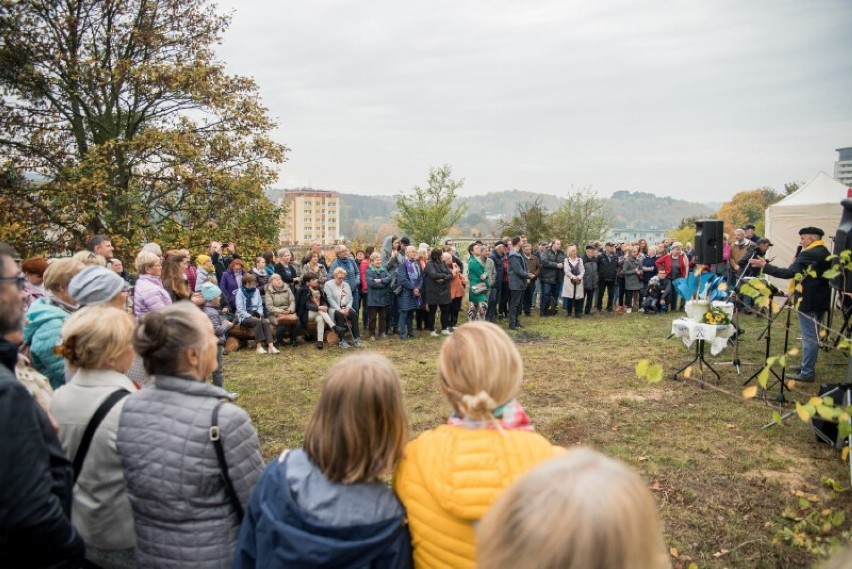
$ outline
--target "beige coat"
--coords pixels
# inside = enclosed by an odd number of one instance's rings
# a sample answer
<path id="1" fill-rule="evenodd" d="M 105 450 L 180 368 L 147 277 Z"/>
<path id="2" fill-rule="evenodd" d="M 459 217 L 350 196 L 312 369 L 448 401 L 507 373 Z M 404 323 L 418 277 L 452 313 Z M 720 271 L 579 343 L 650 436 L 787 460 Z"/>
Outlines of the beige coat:
<path id="1" fill-rule="evenodd" d="M 94 436 L 73 492 L 72 522 L 87 545 L 104 550 L 132 549 L 136 544 L 133 513 L 125 489 L 122 465 L 116 449 L 116 437 L 120 415 L 127 397 L 114 405 L 104 418 Z M 60 427 L 59 438 L 64 451 L 72 462 L 89 421 L 103 401 L 113 392 L 119 389 L 136 392 L 137 388 L 125 375 L 111 370 L 92 370 L 78 369 L 69 382 L 55 392 L 50 410 Z"/>
<path id="2" fill-rule="evenodd" d="M 264 298 L 264 302 L 270 324 L 274 327 L 277 326 L 277 315 L 288 310 L 294 313 L 296 312 L 296 298 L 289 286 L 285 284 L 282 289 L 274 288 L 270 283 L 266 288 Z"/>
<path id="3" fill-rule="evenodd" d="M 569 256 L 564 259 L 564 278 L 561 296 L 565 298 L 580 299 L 584 299 L 584 293 L 583 278 L 585 271 L 584 264 L 582 258 L 578 257 L 572 260 Z M 576 266 L 580 272 L 576 275 L 573 274 L 571 268 Z"/>

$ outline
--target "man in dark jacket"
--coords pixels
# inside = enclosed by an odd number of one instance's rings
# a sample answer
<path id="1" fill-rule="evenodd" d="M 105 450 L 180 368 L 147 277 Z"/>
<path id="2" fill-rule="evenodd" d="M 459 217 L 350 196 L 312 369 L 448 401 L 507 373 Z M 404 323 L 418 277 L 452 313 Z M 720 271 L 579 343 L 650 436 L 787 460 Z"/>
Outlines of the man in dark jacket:
<path id="1" fill-rule="evenodd" d="M 505 256 L 505 246 L 502 241 L 497 241 L 494 245 L 493 249 L 489 257 L 493 261 L 496 275 L 489 296 L 488 305 L 486 315 L 486 320 L 490 322 L 494 322 L 498 305 L 501 300 L 501 294 L 504 271 L 503 260 Z"/>
<path id="2" fill-rule="evenodd" d="M 799 230 L 801 250 L 788 268 L 776 267 L 768 263 L 764 257 L 756 256 L 748 263 L 753 266 L 762 268 L 766 274 L 783 279 L 792 279 L 801 274 L 801 292 L 796 292 L 794 297 L 799 320 L 803 345 L 801 371 L 797 374 L 787 374 L 787 378 L 805 382 L 815 382 L 815 368 L 819 347 L 820 320 L 829 307 L 830 299 L 830 285 L 827 279 L 822 278 L 822 274 L 831 266 L 827 258 L 831 255 L 822 240 L 824 233 L 821 229 L 814 227 L 806 227 Z M 815 277 L 805 274 L 810 268 L 816 273 Z"/>
<path id="3" fill-rule="evenodd" d="M 521 251 L 521 238 L 517 236 L 512 238 L 512 247 L 508 256 L 508 282 L 510 294 L 510 299 L 508 312 L 509 322 L 509 329 L 512 330 L 524 327 L 519 324 L 519 317 L 521 310 L 521 304 L 524 292 L 529 280 L 533 275 L 529 272 L 527 261 Z"/>
<path id="4" fill-rule="evenodd" d="M 541 293 L 540 316 L 548 316 L 554 314 L 549 311 L 550 302 L 558 303 L 557 292 L 561 283 L 559 279 L 559 275 L 563 268 L 564 264 L 564 257 L 561 253 L 561 241 L 555 238 L 550 245 L 541 255 L 541 261 L 539 273 L 539 279 L 541 282 Z"/>
<path id="5" fill-rule="evenodd" d="M 615 292 L 615 285 L 617 277 L 618 265 L 618 258 L 616 254 L 614 242 L 606 242 L 604 251 L 597 256 L 598 274 L 599 279 L 596 306 L 599 313 L 603 308 L 603 296 L 606 291 L 607 294 L 607 303 L 606 308 L 607 312 L 612 312 Z"/>
<path id="6" fill-rule="evenodd" d="M 14 375 L 23 318 L 23 304 L 19 293 L 23 284 L 7 245 L 0 246 L 0 433 L 0 513 L 0 567 L 79 567 L 84 557 L 84 543 L 70 522 L 73 475 L 71 464 L 65 456 L 49 418 Z"/>
<path id="7" fill-rule="evenodd" d="M 221 282 L 222 275 L 228 268 L 233 260 L 241 258 L 237 253 L 235 243 L 231 242 L 227 243 L 226 245 L 231 255 L 224 255 L 222 251 L 222 243 L 215 241 L 211 241 L 209 248 L 209 254 L 212 263 L 215 269 L 217 282 Z"/>

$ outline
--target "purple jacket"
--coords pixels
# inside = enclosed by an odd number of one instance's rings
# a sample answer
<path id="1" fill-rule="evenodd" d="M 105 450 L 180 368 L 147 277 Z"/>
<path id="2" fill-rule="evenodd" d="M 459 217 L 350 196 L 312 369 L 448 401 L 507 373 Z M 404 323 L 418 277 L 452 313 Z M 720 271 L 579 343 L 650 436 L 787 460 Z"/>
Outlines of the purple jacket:
<path id="1" fill-rule="evenodd" d="M 227 305 L 232 311 L 236 311 L 236 291 L 240 288 L 242 281 L 242 273 L 238 278 L 232 269 L 228 268 L 223 274 L 218 287 L 221 289 L 223 299 Z"/>
<path id="2" fill-rule="evenodd" d="M 162 308 L 173 303 L 171 298 L 163 286 L 160 278 L 150 275 L 140 275 L 137 280 L 134 290 L 134 315 L 138 318 L 145 314 Z"/>

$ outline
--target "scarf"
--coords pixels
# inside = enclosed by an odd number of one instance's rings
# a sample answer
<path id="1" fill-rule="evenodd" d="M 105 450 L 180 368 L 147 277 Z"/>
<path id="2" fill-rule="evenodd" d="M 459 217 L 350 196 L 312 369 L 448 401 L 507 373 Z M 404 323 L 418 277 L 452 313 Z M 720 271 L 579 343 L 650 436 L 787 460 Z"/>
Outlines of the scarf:
<path id="1" fill-rule="evenodd" d="M 528 416 L 520 404 L 516 399 L 513 399 L 503 405 L 497 407 L 491 412 L 495 420 L 477 420 L 463 417 L 454 412 L 449 417 L 447 424 L 455 426 L 462 426 L 467 428 L 476 429 L 518 430 L 531 431 L 535 431 Z"/>
<path id="2" fill-rule="evenodd" d="M 568 258 L 567 261 L 570 268 L 571 275 L 578 276 L 580 275 L 580 268 L 581 260 L 578 258 L 575 262 Z"/>
<path id="3" fill-rule="evenodd" d="M 271 276 L 274 272 L 274 267 L 268 264 L 265 267 L 265 269 L 267 276 Z"/>
<path id="4" fill-rule="evenodd" d="M 823 240 L 817 240 L 812 243 L 808 246 L 801 250 L 804 251 L 812 249 L 819 246 L 825 246 L 825 245 Z M 790 280 L 788 287 L 788 294 L 793 294 L 796 290 L 797 282 L 795 278 Z M 807 275 L 803 275 L 803 278 Z"/>
<path id="5" fill-rule="evenodd" d="M 252 314 L 252 312 L 261 312 L 261 309 L 255 307 L 253 303 L 254 295 L 256 288 L 249 289 L 243 286 L 241 288 L 245 301 L 245 308 L 247 313 Z"/>

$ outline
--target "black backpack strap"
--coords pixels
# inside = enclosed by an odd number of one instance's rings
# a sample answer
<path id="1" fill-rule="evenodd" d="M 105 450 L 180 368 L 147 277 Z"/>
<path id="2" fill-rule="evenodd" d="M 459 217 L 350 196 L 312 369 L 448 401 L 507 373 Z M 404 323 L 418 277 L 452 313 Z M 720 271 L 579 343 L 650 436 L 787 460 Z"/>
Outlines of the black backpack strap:
<path id="1" fill-rule="evenodd" d="M 219 410 L 225 401 L 219 401 L 213 409 L 211 420 L 210 437 L 214 447 L 222 476 L 226 488 L 226 492 L 232 503 L 237 514 L 239 522 L 242 522 L 244 511 L 230 477 L 221 438 L 221 433 L 218 424 L 218 418 Z"/>
<path id="2" fill-rule="evenodd" d="M 92 442 L 94 436 L 100 424 L 105 417 L 115 404 L 123 398 L 131 393 L 124 389 L 119 389 L 110 394 L 99 406 L 90 420 L 85 430 L 74 459 L 73 466 L 74 473 L 73 478 L 75 484 L 81 472 L 84 461 Z"/>

